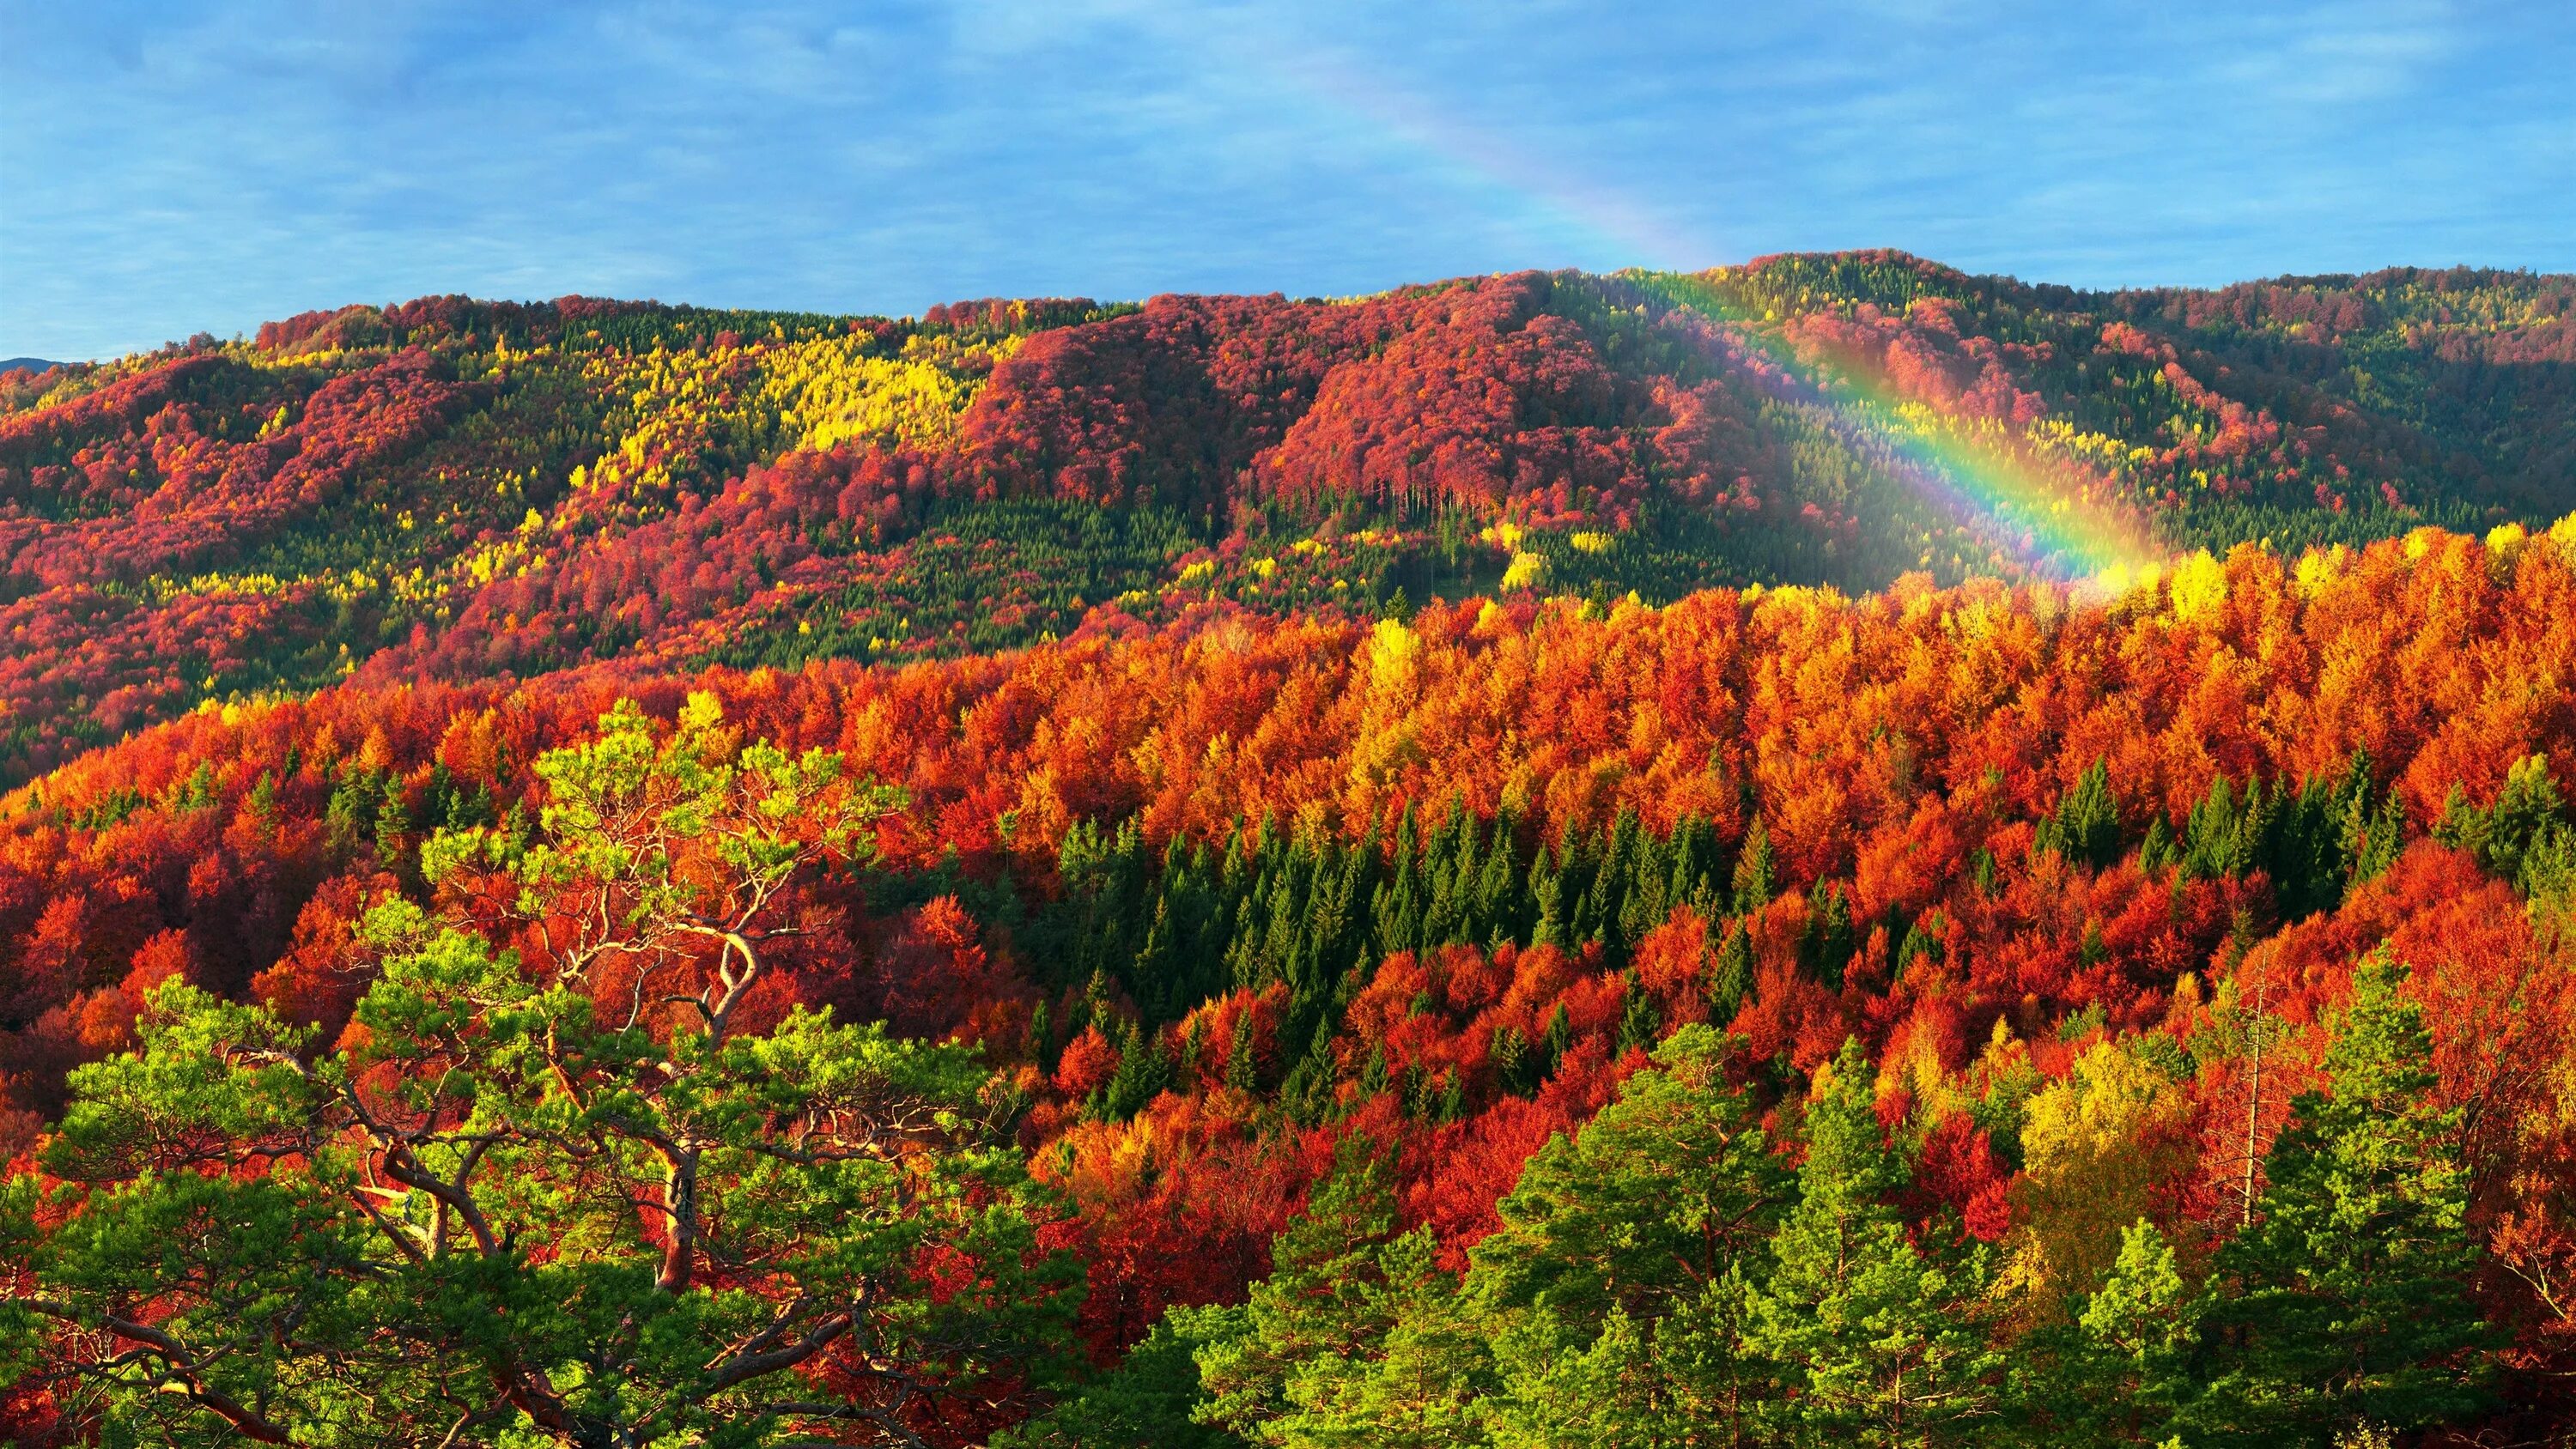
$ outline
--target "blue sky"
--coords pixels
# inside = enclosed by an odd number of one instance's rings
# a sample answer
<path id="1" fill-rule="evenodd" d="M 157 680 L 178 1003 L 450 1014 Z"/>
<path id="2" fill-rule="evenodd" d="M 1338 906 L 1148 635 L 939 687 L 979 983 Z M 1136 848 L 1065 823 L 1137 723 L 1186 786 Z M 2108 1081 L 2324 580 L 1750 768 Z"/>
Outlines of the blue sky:
<path id="1" fill-rule="evenodd" d="M 2401 263 L 2576 267 L 2576 6 L 2423 3 L 2036 3 L 1574 4 L 1495 0 L 1213 5 L 1041 0 L 835 5 L 243 1 L 196 5 L 0 0 L 0 355 L 98 357 L 318 307 L 453 291 L 522 298 L 584 293 L 722 305 L 906 313 L 958 297 L 1217 290 L 1349 295 L 1410 281 L 1528 266 L 1704 266 L 1776 251 L 1891 244 L 1972 269 L 2082 285 L 2200 283 Z"/>

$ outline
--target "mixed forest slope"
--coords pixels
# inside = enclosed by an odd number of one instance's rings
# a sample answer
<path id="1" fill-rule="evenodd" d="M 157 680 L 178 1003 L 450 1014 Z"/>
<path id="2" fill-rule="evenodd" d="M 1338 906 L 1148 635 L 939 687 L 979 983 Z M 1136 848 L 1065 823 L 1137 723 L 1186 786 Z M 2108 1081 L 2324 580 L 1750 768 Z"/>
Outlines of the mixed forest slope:
<path id="1" fill-rule="evenodd" d="M 609 658 L 744 665 L 979 651 L 1226 605 L 1373 614 L 1388 598 L 1525 588 L 1666 600 L 1705 584 L 1824 583 L 1857 593 L 1899 577 L 2092 573 L 2115 555 L 2268 540 L 2277 548 L 2557 517 L 2576 461 L 2576 281 L 2519 274 L 2408 271 L 2190 292 L 2087 294 L 1968 276 L 1897 254 L 1778 258 L 1700 275 L 1523 275 L 1452 282 L 1348 302 L 1162 296 L 1142 305 L 967 303 L 899 321 L 717 312 L 576 299 L 527 306 L 448 298 L 303 315 L 257 335 L 0 382 L 0 780 L 12 781 L 200 703 L 317 686 L 364 668 L 379 678 L 518 677 Z"/>
<path id="2" fill-rule="evenodd" d="M 1780 258 L 1697 276 L 1526 274 L 1333 302 L 1256 298 L 965 304 L 904 322 L 450 299 L 307 315 L 228 343 L 0 383 L 0 720 L 0 1138 L 21 1169 L 0 1209 L 9 1279 L 92 1307 L 0 1321 L 44 1348 L 0 1404 L 21 1439 L 336 1434 L 355 1404 L 420 1441 L 618 1420 L 769 1442 L 1086 1444 L 1723 1442 L 2323 1444 L 2363 1429 L 2549 1443 L 2576 1359 L 2576 536 L 2569 279 L 2411 271 L 2188 292 L 2077 294 L 1861 255 Z M 946 1105 L 896 1134 L 929 1193 L 889 1220 L 958 1212 L 839 1317 L 744 1224 L 806 1221 L 780 1178 L 748 1171 L 694 1267 L 670 1196 L 677 1160 L 630 1106 L 709 1063 L 684 1045 L 718 1001 L 748 1061 L 823 1049 L 808 1007 L 891 1034 L 829 1041 L 885 1080 L 816 1106 L 751 1068 L 758 1129 L 814 1144 L 908 1093 Z M 618 1348 L 639 1385 L 671 1354 L 672 1399 L 591 1405 L 574 1329 L 493 1330 L 487 1300 L 671 1325 Z M 424 1133 L 489 1134 L 545 1194 L 496 1197 L 478 1276 L 440 1267 L 483 1145 L 434 1161 Z M 291 1286 L 220 1256 L 244 1232 L 138 1231 L 256 1210 L 306 1224 Z M 714 1379 L 798 1327 L 794 1414 Z M 735 767 L 779 792 L 732 851 L 698 843 Z M 636 1025 L 528 1072 L 526 1021 L 550 1011 L 545 1047 L 625 1011 Z M 584 922 L 627 911 L 679 927 L 602 956 Z M 667 1051 L 660 1078 L 596 1107 L 581 1082 Z M 756 881 L 758 932 L 702 914 L 735 875 Z M 651 850 L 600 846 L 634 800 L 655 802 Z M 342 1082 L 332 1117 L 282 1082 Z M 160 1357 L 129 1394 L 115 1354 Z"/>

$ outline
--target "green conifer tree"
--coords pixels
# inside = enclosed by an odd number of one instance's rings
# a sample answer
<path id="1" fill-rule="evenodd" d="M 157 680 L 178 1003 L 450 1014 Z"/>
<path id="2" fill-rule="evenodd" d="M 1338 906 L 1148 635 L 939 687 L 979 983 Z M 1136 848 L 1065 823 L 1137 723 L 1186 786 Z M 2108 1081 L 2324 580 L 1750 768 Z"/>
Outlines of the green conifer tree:
<path id="1" fill-rule="evenodd" d="M 2000 1409 L 2001 1357 L 1991 1350 L 1977 1311 L 1989 1276 L 1984 1253 L 1918 1246 L 1889 1199 L 1908 1182 L 1904 1164 L 1888 1146 L 1874 1110 L 1871 1068 L 1855 1042 L 1846 1042 L 1809 1101 L 1799 1201 L 1771 1242 L 1776 1266 L 1751 1303 L 1748 1339 L 1754 1349 L 1777 1364 L 1789 1396 L 1771 1413 L 1776 1442 L 1803 1445 L 1923 1446 L 1971 1443 Z"/>
<path id="2" fill-rule="evenodd" d="M 386 868 L 399 870 L 410 866 L 414 859 L 411 837 L 412 824 L 402 791 L 397 782 L 387 780 L 375 822 L 374 829 L 379 860 Z"/>
<path id="3" fill-rule="evenodd" d="M 1495 1026 L 1491 1035 L 1488 1056 L 1499 1085 L 1504 1092 L 1525 1095 L 1538 1085 L 1538 1061 L 1523 1033 L 1511 1024 Z"/>
<path id="4" fill-rule="evenodd" d="M 1632 968 L 1625 976 L 1625 1004 L 1616 1044 L 1617 1051 L 1623 1053 L 1631 1049 L 1651 1049 L 1661 1034 L 1661 1017 L 1650 996 L 1646 993 Z"/>
<path id="5" fill-rule="evenodd" d="M 1185 1321 L 1200 1343 L 1194 1354 L 1205 1396 L 1194 1417 L 1258 1444 L 1289 1446 L 1336 1444 L 1469 1442 L 1431 1434 L 1438 1426 L 1463 1424 L 1479 1391 L 1490 1386 L 1489 1352 L 1477 1336 L 1460 1330 L 1452 1304 L 1455 1282 L 1435 1266 L 1436 1248 L 1427 1230 L 1397 1233 L 1393 1178 L 1373 1141 L 1354 1135 L 1338 1147 L 1334 1170 L 1316 1189 L 1306 1211 L 1273 1241 L 1274 1270 L 1239 1307 L 1204 1310 Z"/>
<path id="6" fill-rule="evenodd" d="M 1195 1354 L 1228 1326 L 1227 1310 L 1175 1308 L 1157 1321 L 1146 1338 L 1128 1351 L 1115 1368 L 1084 1383 L 1041 1416 L 993 1437 L 993 1449 L 1235 1449 L 1247 1441 L 1226 1428 L 1194 1421 L 1192 1415 L 1204 1395 Z"/>
<path id="7" fill-rule="evenodd" d="M 2117 801 L 2110 788 L 2107 762 L 2098 758 L 2063 796 L 2054 815 L 2035 842 L 2040 849 L 2055 849 L 2069 861 L 2101 868 L 2115 862 L 2120 854 L 2120 823 Z"/>
<path id="8" fill-rule="evenodd" d="M 1757 912 L 1770 903 L 1775 887 L 1775 861 L 1766 828 L 1757 814 L 1749 830 L 1732 876 L 1735 913 L 1745 915 Z"/>
<path id="9" fill-rule="evenodd" d="M 1614 1304 L 1645 1318 L 1658 1318 L 1742 1261 L 1761 1268 L 1767 1236 L 1790 1200 L 1790 1180 L 1760 1126 L 1760 1109 L 1726 1072 L 1730 1040 L 1705 1025 L 1684 1027 L 1655 1051 L 1652 1067 L 1623 1083 L 1619 1098 L 1573 1136 L 1557 1135 L 1530 1158 L 1514 1191 L 1496 1205 L 1501 1226 L 1474 1247 L 1469 1285 L 1482 1302 L 1497 1308 L 1529 1307 L 1542 1299 L 1593 1328 Z"/>
<path id="10" fill-rule="evenodd" d="M 1722 1025 L 1733 1021 L 1746 1000 L 1751 996 L 1754 984 L 1750 934 L 1743 921 L 1725 922 L 1723 936 L 1712 973 L 1710 992 L 1710 1014 L 1712 1022 Z"/>
<path id="11" fill-rule="evenodd" d="M 1844 972 L 1856 949 L 1855 931 L 1850 908 L 1839 882 L 1819 881 L 1809 894 L 1810 911 L 1802 953 L 1807 970 L 1830 989 L 1841 990 Z"/>
<path id="12" fill-rule="evenodd" d="M 2164 1233 L 2142 1220 L 2124 1230 L 2120 1251 L 2104 1284 L 2090 1296 L 2073 1330 L 2070 1352 L 2054 1364 L 2056 1379 L 2031 1392 L 2038 1421 L 2060 1439 L 2080 1436 L 2090 1442 L 2127 1445 L 2163 1444 L 2172 1411 L 2193 1392 L 2190 1357 L 2200 1325 L 2199 1304 Z"/>
<path id="13" fill-rule="evenodd" d="M 1111 1119 L 1130 1118 L 1170 1084 L 1171 1064 L 1154 1032 L 1140 1023 L 1128 1021 L 1114 1034 L 1120 1062 L 1103 1090 L 1102 1110 Z"/>
<path id="14" fill-rule="evenodd" d="M 1237 1018 L 1224 1070 L 1225 1085 L 1232 1090 L 1256 1093 L 1260 1087 L 1258 1062 L 1255 1054 L 1253 1022 L 1248 1014 Z"/>
<path id="15" fill-rule="evenodd" d="M 1507 810 L 1494 821 L 1493 838 L 1481 857 L 1473 892 L 1468 939 L 1484 939 L 1498 932 L 1516 940 L 1524 927 L 1516 898 L 1522 875 L 1516 854 L 1515 823 Z"/>
<path id="16" fill-rule="evenodd" d="M 1280 1089 L 1278 1101 L 1292 1120 L 1306 1126 L 1318 1125 L 1329 1116 L 1335 1104 L 1336 1062 L 1333 1050 L 1333 1024 L 1329 1013 L 1317 1019 L 1308 1050 L 1290 1070 Z"/>
<path id="17" fill-rule="evenodd" d="M 1546 1075 L 1553 1076 L 1573 1044 L 1573 1030 L 1570 1014 L 1561 1002 L 1551 1012 L 1542 1035 L 1541 1048 Z"/>
<path id="18" fill-rule="evenodd" d="M 2459 1112 L 2438 1106 L 2422 1009 L 2402 994 L 2406 971 L 2382 952 L 2362 963 L 2325 1062 L 2327 1090 L 2303 1094 L 2265 1160 L 2267 1178 L 2251 1223 L 2222 1249 L 2216 1261 L 2216 1296 L 2208 1311 L 2209 1389 L 2176 1420 L 2191 1443 L 2267 1445 L 2323 1444 L 2330 1434 L 2375 1425 L 2403 1431 L 2455 1423 L 2485 1404 L 2486 1349 L 2496 1338 L 2469 1293 L 2481 1248 L 2465 1226 L 2469 1176 L 2458 1155 Z"/>
<path id="19" fill-rule="evenodd" d="M 1551 946 L 1561 950 L 1570 946 L 1572 940 L 1566 914 L 1565 879 L 1561 855 L 1552 861 L 1550 852 L 1542 843 L 1533 860 L 1527 883 L 1535 917 L 1530 936 L 1532 946 Z"/>

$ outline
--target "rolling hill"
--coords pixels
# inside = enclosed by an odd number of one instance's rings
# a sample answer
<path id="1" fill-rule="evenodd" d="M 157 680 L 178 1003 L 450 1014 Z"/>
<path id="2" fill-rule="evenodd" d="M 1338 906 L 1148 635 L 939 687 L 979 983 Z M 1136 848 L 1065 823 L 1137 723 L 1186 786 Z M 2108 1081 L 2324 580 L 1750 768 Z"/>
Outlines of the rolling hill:
<path id="1" fill-rule="evenodd" d="M 1667 600 L 1702 585 L 1812 583 L 1865 592 L 1906 574 L 2070 577 L 2239 542 L 2357 543 L 2421 525 L 2543 524 L 2576 506 L 2576 279 L 2462 271 L 2284 279 L 2208 292 L 2083 293 L 1965 275 L 1900 254 L 1780 257 L 1704 274 L 1533 274 L 1461 280 L 1342 302 L 1259 297 L 964 303 L 901 320 L 734 313 L 571 298 L 535 305 L 442 298 L 310 314 L 265 326 L 251 342 L 185 347 L 0 384 L 0 624 L 16 643 L 0 681 L 0 782 L 204 703 L 315 687 L 340 677 L 523 677 L 595 660 L 792 664 L 978 651 L 1226 607 L 1373 614 L 1389 600 L 1510 587 Z"/>

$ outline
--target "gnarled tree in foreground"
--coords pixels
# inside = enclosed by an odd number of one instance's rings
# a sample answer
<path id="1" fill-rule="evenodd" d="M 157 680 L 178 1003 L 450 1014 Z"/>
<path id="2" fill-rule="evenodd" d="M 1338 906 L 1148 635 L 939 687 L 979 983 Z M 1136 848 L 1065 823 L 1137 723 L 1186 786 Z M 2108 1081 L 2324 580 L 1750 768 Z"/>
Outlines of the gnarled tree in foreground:
<path id="1" fill-rule="evenodd" d="M 422 852 L 441 910 L 390 899 L 371 913 L 354 950 L 381 963 L 339 1041 L 173 981 L 155 991 L 137 1051 L 78 1070 L 73 1104 L 33 1172 L 11 1180 L 0 1220 L 9 1373 L 44 1377 L 65 1411 L 112 1442 L 635 1445 L 930 1444 L 978 1436 L 1055 1368 L 1076 1294 L 1070 1261 L 1040 1246 L 1038 1203 L 999 1127 L 1003 1108 L 971 1055 L 792 1009 L 764 1031 L 744 1027 L 780 940 L 804 927 L 795 899 L 802 876 L 871 855 L 875 822 L 903 808 L 898 791 L 843 777 L 837 756 L 737 745 L 710 696 L 694 696 L 671 731 L 622 703 L 593 739 L 538 762 L 550 796 L 535 833 L 442 832 Z"/>

